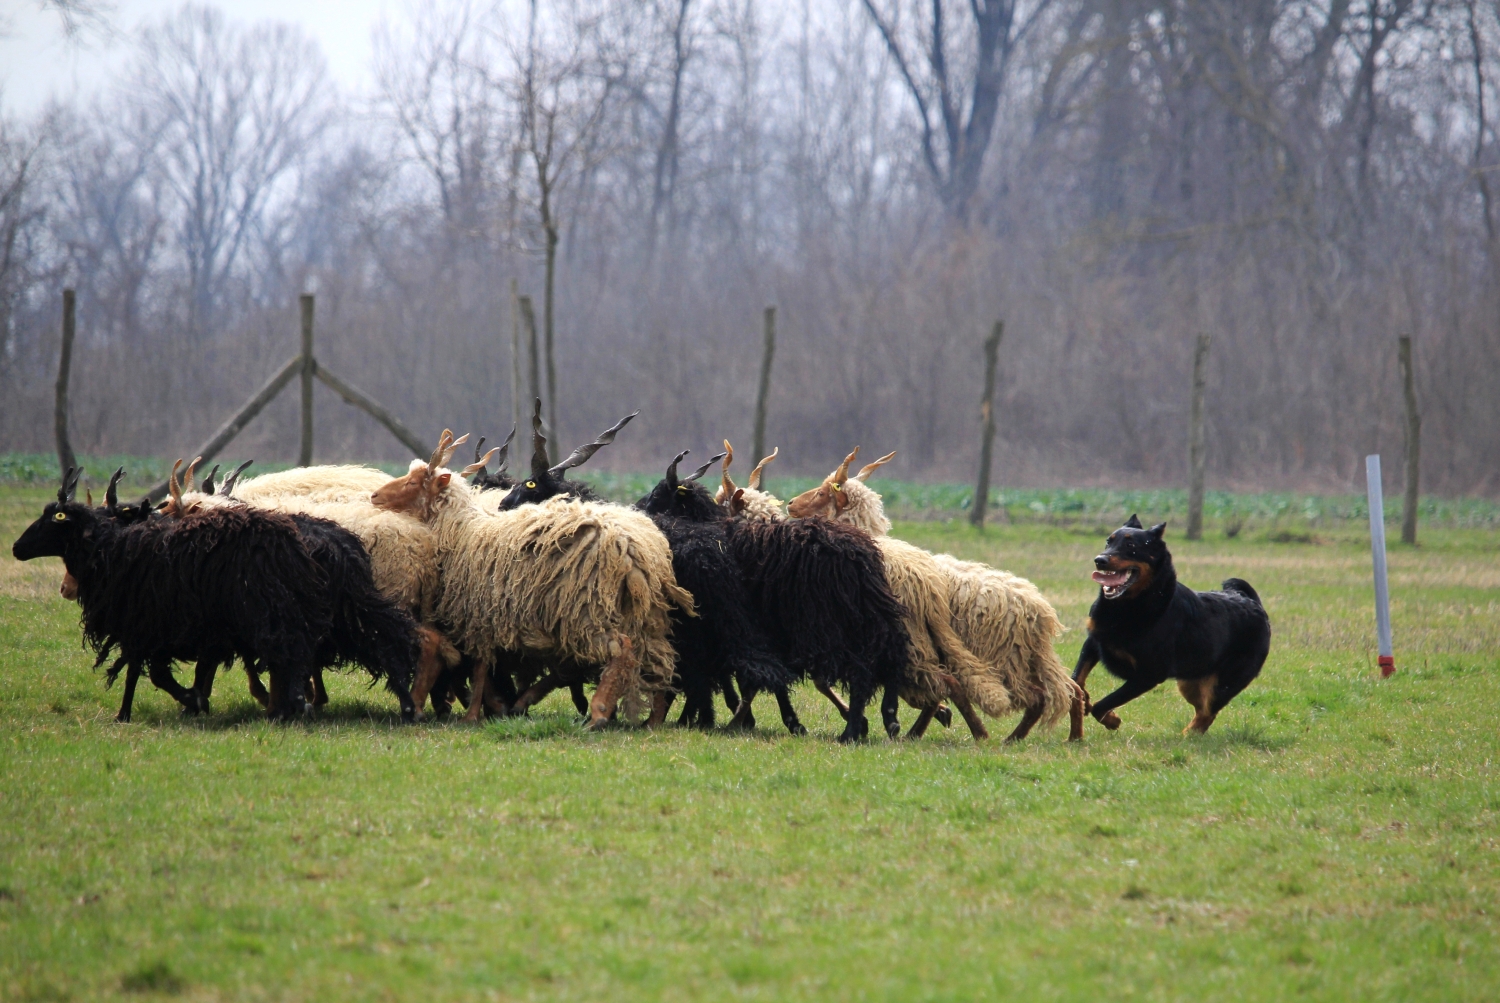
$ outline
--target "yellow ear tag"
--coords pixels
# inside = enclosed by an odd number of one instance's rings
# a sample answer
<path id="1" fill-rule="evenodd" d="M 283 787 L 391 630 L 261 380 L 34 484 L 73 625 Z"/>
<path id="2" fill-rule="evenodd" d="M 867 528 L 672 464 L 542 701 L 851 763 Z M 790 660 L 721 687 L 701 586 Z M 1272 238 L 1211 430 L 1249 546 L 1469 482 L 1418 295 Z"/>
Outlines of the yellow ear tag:
<path id="1" fill-rule="evenodd" d="M 680 485 L 677 489 L 678 494 L 686 494 L 688 490 L 686 485 Z"/>

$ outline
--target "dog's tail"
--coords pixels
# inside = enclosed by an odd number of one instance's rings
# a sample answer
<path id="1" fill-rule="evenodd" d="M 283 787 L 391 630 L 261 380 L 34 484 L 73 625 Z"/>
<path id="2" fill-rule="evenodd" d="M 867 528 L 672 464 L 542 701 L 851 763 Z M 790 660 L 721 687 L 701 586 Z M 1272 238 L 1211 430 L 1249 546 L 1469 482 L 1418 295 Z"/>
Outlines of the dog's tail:
<path id="1" fill-rule="evenodd" d="M 1240 578 L 1228 578 L 1221 583 L 1221 590 L 1225 592 L 1231 592 L 1243 595 L 1251 599 L 1258 605 L 1263 605 L 1259 595 L 1249 583 Z"/>

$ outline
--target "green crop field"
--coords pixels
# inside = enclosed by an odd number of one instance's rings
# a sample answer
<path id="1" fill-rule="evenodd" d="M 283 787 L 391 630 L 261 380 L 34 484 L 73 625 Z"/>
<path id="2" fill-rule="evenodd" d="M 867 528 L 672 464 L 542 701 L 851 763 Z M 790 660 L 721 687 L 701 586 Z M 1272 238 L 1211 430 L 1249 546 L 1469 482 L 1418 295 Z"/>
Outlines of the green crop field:
<path id="1" fill-rule="evenodd" d="M 1211 497 L 1208 538 L 1191 545 L 1167 530 L 1182 579 L 1204 589 L 1232 573 L 1252 581 L 1268 604 L 1276 639 L 1262 677 L 1200 738 L 1180 735 L 1191 711 L 1171 687 L 1129 704 L 1115 734 L 1089 722 L 1085 743 L 1068 745 L 1063 726 L 1012 748 L 934 727 L 923 741 L 838 746 L 833 714 L 811 689 L 793 694 L 812 735 L 789 738 L 767 700 L 754 736 L 619 729 L 583 735 L 563 693 L 526 718 L 486 724 L 396 724 L 394 699 L 351 678 L 335 680 L 326 716 L 294 727 L 264 724 L 238 673 L 221 674 L 210 717 L 194 721 L 143 681 L 133 725 L 112 722 L 119 691 L 106 691 L 79 639 L 76 608 L 57 596 L 58 561 L 0 564 L 0 1000 L 184 999 L 189 1000 L 976 1000 L 1492 1000 L 1500 998 L 1500 737 L 1494 703 L 1500 659 L 1500 537 L 1493 504 L 1429 505 L 1420 548 L 1392 547 L 1390 558 L 1398 675 L 1378 680 L 1363 513 L 1349 500 Z M 1181 497 L 1017 491 L 987 533 L 942 518 L 964 502 L 933 503 L 936 520 L 900 522 L 895 533 L 920 545 L 986 561 L 1037 581 L 1071 627 L 1058 646 L 1069 662 L 1078 652 L 1100 532 L 1136 504 L 1146 519 L 1179 518 Z M 0 540 L 12 541 L 49 495 L 19 475 L 0 488 Z M 1110 681 L 1101 669 L 1090 679 L 1097 698 Z"/>

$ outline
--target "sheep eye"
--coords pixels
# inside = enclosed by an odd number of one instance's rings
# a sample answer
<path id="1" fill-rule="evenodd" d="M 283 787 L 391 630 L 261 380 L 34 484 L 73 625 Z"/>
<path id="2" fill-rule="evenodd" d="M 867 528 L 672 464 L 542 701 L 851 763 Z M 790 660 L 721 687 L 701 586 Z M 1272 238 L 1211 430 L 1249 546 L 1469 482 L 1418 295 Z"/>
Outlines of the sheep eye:
<path id="1" fill-rule="evenodd" d="M 537 483 L 534 481 L 527 481 L 524 486 L 529 489 L 533 489 L 537 487 Z"/>
<path id="2" fill-rule="evenodd" d="M 67 521 L 67 517 L 66 513 L 62 512 L 56 512 L 53 519 L 57 522 L 62 522 Z"/>

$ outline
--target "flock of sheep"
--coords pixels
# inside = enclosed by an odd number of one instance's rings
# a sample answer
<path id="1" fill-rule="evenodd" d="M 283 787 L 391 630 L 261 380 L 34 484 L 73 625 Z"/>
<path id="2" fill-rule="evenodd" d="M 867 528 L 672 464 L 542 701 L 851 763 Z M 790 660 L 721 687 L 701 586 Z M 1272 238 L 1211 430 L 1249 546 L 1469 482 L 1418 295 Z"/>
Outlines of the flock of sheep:
<path id="1" fill-rule="evenodd" d="M 766 456 L 739 488 L 731 477 L 732 447 L 684 476 L 677 455 L 653 490 L 631 507 L 606 503 L 565 474 L 612 440 L 631 415 L 556 465 L 550 464 L 537 406 L 529 476 L 505 473 L 510 441 L 454 471 L 448 464 L 466 438 L 445 431 L 434 453 L 398 478 L 360 466 L 305 467 L 240 481 L 241 467 L 216 487 L 217 466 L 201 484 L 175 466 L 166 503 L 120 504 L 113 477 L 101 508 L 75 500 L 76 472 L 12 549 L 18 559 L 60 555 L 67 569 L 62 592 L 80 603 L 84 633 L 111 680 L 127 672 L 119 720 L 129 720 L 135 684 L 143 672 L 191 713 L 206 712 L 216 670 L 241 660 L 255 696 L 275 718 L 297 717 L 326 702 L 321 670 L 358 664 L 394 693 L 407 720 L 466 704 L 466 719 L 522 713 L 554 689 L 566 687 L 592 729 L 619 717 L 661 725 L 678 695 L 685 701 L 678 723 L 712 728 L 718 699 L 732 712 L 730 728 L 752 727 L 755 696 L 770 690 L 791 733 L 805 733 L 788 696 L 789 687 L 809 679 L 846 720 L 842 742 L 867 736 L 866 705 L 879 692 L 883 727 L 897 738 L 901 699 L 919 711 L 912 738 L 957 708 L 976 740 L 989 736 L 983 719 L 1021 713 L 1012 741 L 1072 713 L 1072 737 L 1081 737 L 1082 696 L 1052 648 L 1061 627 L 1056 612 L 1031 582 L 984 565 L 933 554 L 891 537 L 880 496 L 864 482 L 894 453 L 850 473 L 858 448 L 817 487 L 784 504 L 760 487 Z M 175 661 L 195 663 L 193 684 L 185 687 L 173 675 Z M 713 494 L 699 481 L 722 458 L 721 484 Z"/>

